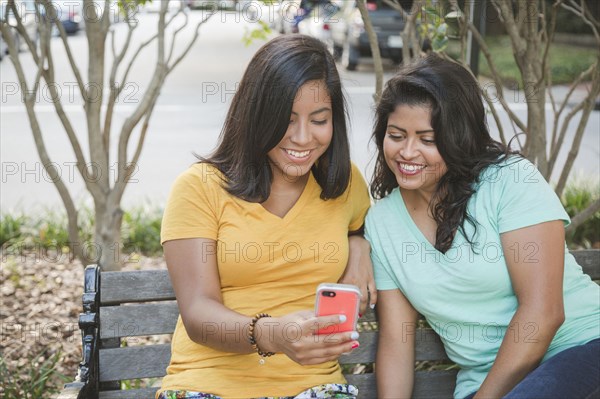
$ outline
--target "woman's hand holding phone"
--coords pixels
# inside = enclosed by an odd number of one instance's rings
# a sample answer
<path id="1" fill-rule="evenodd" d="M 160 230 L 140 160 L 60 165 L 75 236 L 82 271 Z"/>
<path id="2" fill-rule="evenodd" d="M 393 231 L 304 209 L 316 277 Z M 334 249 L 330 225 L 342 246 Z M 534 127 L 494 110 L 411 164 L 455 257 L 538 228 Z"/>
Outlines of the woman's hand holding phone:
<path id="1" fill-rule="evenodd" d="M 349 331 L 320 334 L 318 332 L 330 327 L 342 324 L 347 321 L 347 317 L 338 314 L 322 316 L 316 316 L 310 309 L 289 314 L 281 317 L 261 318 L 256 324 L 256 335 L 258 346 L 264 351 L 269 351 L 287 354 L 289 358 L 302 365 L 318 364 L 339 359 L 340 355 L 351 351 L 358 346 L 358 334 L 355 330 Z"/>
<path id="2" fill-rule="evenodd" d="M 339 325 L 331 325 L 319 331 L 319 334 L 329 334 L 338 332 L 351 331 L 355 331 L 359 315 L 359 309 L 361 294 L 357 286 L 346 284 L 323 283 L 318 286 L 316 296 L 315 314 L 318 316 L 325 316 L 338 314 L 346 316 L 347 320 Z"/>

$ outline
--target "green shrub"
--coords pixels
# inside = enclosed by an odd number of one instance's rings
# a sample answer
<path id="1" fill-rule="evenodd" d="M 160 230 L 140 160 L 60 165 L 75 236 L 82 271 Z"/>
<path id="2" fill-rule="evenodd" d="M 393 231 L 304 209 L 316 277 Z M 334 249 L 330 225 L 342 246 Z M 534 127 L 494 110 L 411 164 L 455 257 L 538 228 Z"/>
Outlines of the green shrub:
<path id="1" fill-rule="evenodd" d="M 54 247 L 61 248 L 69 245 L 68 222 L 65 214 L 47 209 L 44 214 L 43 218 L 37 221 L 33 227 L 37 233 L 34 237 L 34 243 L 39 245 L 44 248 L 49 247 Z"/>
<path id="2" fill-rule="evenodd" d="M 29 216 L 19 215 L 15 216 L 8 214 L 1 215 L 0 224 L 0 244 L 4 247 L 11 245 L 18 249 L 53 248 L 64 249 L 69 245 L 68 223 L 65 213 L 49 210 L 45 210 L 42 216 Z M 155 256 L 163 252 L 160 243 L 160 232 L 162 217 L 162 209 L 158 207 L 145 206 L 136 208 L 124 214 L 121 228 L 123 248 L 126 253 L 138 253 L 151 256 Z M 93 241 L 94 225 L 94 211 L 88 207 L 82 207 L 79 211 L 79 239 L 83 242 L 89 242 Z"/>
<path id="3" fill-rule="evenodd" d="M 160 233 L 162 217 L 162 209 L 150 206 L 135 208 L 130 212 L 125 212 L 123 217 L 122 232 L 122 241 L 125 252 L 136 252 L 148 255 L 156 255 L 162 253 L 162 248 L 160 244 Z"/>
<path id="4" fill-rule="evenodd" d="M 60 382 L 66 382 L 69 378 L 58 372 L 57 365 L 61 358 L 60 352 L 48 354 L 45 348 L 42 352 L 31 358 L 23 366 L 16 366 L 11 369 L 3 357 L 0 357 L 0 380 L 2 381 L 3 393 L 3 398 L 8 399 L 48 399 L 60 391 L 61 386 Z"/>
<path id="5" fill-rule="evenodd" d="M 600 187 L 598 183 L 593 183 L 582 179 L 575 178 L 571 182 L 565 189 L 561 200 L 569 216 L 572 217 L 586 208 L 594 201 L 600 197 Z M 568 232 L 566 236 L 568 247 L 572 249 L 577 248 L 590 248 L 600 242 L 600 210 L 573 231 Z"/>
<path id="6" fill-rule="evenodd" d="M 22 214 L 15 216 L 8 214 L 2 214 L 0 217 L 0 246 L 4 246 L 5 243 L 14 241 L 19 239 L 21 235 L 21 229 L 27 222 L 27 218 Z"/>

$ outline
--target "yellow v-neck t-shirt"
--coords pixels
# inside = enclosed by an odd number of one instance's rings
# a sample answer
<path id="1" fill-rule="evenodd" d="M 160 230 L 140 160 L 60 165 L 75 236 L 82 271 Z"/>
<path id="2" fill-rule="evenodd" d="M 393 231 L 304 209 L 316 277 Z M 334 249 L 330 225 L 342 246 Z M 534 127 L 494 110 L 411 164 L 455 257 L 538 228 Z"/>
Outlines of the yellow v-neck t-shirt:
<path id="1" fill-rule="evenodd" d="M 264 311 L 275 317 L 306 309 L 314 309 L 316 287 L 322 282 L 337 282 L 346 267 L 348 256 L 348 232 L 360 229 L 370 204 L 366 182 L 353 164 L 350 186 L 339 198 L 324 201 L 320 198 L 321 188 L 311 174 L 299 199 L 283 218 L 272 214 L 259 203 L 248 202 L 229 194 L 224 188 L 220 172 L 211 165 L 199 162 L 179 176 L 173 187 L 163 216 L 161 242 L 178 239 L 205 238 L 217 241 L 217 260 L 224 306 L 249 317 Z M 172 356 L 160 390 L 186 390 L 210 393 L 226 398 L 246 398 L 266 396 L 292 396 L 311 387 L 323 384 L 345 382 L 338 363 L 332 362 L 309 366 L 300 366 L 282 353 L 268 358 L 265 364 L 259 365 L 259 356 L 255 353 L 248 354 L 226 353 L 195 343 L 189 338 L 180 316 L 172 340 Z"/>

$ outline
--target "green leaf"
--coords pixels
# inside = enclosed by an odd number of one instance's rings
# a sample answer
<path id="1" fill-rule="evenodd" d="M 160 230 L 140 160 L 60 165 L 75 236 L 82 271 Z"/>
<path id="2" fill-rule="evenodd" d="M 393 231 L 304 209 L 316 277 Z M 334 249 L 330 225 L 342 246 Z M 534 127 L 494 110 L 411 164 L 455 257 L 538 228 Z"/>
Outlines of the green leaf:
<path id="1" fill-rule="evenodd" d="M 263 21 L 257 21 L 261 27 L 250 30 L 247 27 L 242 39 L 247 47 L 255 40 L 259 39 L 260 40 L 268 40 L 268 35 L 272 33 L 271 29 L 267 23 Z"/>
<path id="2" fill-rule="evenodd" d="M 444 51 L 448 45 L 449 40 L 448 39 L 448 38 L 444 36 L 443 38 L 435 37 L 432 41 L 432 47 L 433 51 L 438 52 Z"/>
<path id="3" fill-rule="evenodd" d="M 446 36 L 447 34 L 447 30 L 448 26 L 446 23 L 442 23 L 437 29 L 437 34 L 442 36 Z"/>
<path id="4" fill-rule="evenodd" d="M 424 12 L 429 16 L 433 17 L 434 18 L 439 18 L 440 16 L 439 12 L 438 12 L 437 8 L 429 6 L 425 6 L 427 7 L 423 7 L 422 10 Z"/>

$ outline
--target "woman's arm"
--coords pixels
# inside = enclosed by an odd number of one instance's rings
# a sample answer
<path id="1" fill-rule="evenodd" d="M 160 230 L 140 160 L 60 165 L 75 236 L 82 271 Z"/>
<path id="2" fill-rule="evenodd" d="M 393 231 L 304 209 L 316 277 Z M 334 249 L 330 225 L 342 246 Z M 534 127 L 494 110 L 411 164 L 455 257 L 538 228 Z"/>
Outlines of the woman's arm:
<path id="1" fill-rule="evenodd" d="M 374 279 L 372 262 L 370 256 L 370 244 L 362 235 L 362 231 L 355 234 L 349 235 L 349 252 L 348 263 L 344 272 L 338 283 L 351 284 L 358 286 L 362 294 L 360 308 L 360 313 L 364 314 L 368 306 L 373 309 L 377 301 L 377 292 Z"/>
<path id="2" fill-rule="evenodd" d="M 415 360 L 415 342 L 416 326 L 418 314 L 399 289 L 385 290 L 379 292 L 379 300 L 377 306 L 377 311 L 379 327 L 379 339 L 376 358 L 376 373 L 378 397 L 383 399 L 387 398 L 402 399 L 411 397 L 413 389 Z"/>
<path id="3" fill-rule="evenodd" d="M 505 395 L 536 367 L 544 356 L 556 332 L 564 320 L 563 292 L 564 252 L 564 227 L 562 221 L 557 220 L 526 227 L 501 234 L 502 246 L 513 288 L 518 301 L 518 308 L 511 321 L 491 370 L 477 393 L 476 398 L 498 398 Z"/>
<path id="4" fill-rule="evenodd" d="M 254 351 L 247 338 L 247 330 L 252 316 L 239 314 L 223 305 L 220 281 L 217 264 L 217 246 L 215 240 L 197 238 L 166 241 L 163 246 L 166 261 L 182 319 L 188 335 L 194 342 L 225 352 L 250 353 Z M 293 360 L 301 364 L 315 364 L 337 359 L 342 353 L 351 351 L 353 342 L 356 338 L 351 338 L 351 332 L 320 336 L 312 335 L 319 327 L 339 323 L 339 316 L 314 317 L 313 311 L 302 311 L 280 317 L 262 318 L 257 322 L 257 327 L 263 333 L 256 336 L 259 348 L 264 351 L 283 352 Z M 302 332 L 301 338 L 292 340 L 285 339 L 283 328 L 289 323 L 298 323 Z"/>

